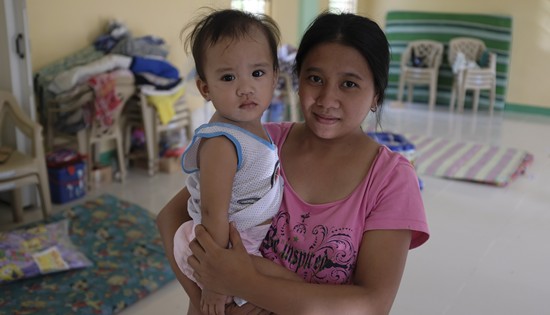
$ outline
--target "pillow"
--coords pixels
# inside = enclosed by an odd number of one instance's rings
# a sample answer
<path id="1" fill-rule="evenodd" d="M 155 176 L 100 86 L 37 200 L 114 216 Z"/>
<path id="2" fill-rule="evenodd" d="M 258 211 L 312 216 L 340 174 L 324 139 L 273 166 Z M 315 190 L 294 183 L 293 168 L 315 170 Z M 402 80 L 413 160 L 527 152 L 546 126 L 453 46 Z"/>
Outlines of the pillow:
<path id="1" fill-rule="evenodd" d="M 411 57 L 409 63 L 408 61 L 408 66 L 410 66 L 420 68 L 424 68 L 428 67 L 427 60 L 426 56 L 417 56 L 415 53 L 414 48 L 411 52 Z"/>
<path id="2" fill-rule="evenodd" d="M 485 68 L 489 67 L 490 52 L 488 50 L 484 50 L 481 55 L 479 59 L 478 64 L 481 68 Z"/>
<path id="3" fill-rule="evenodd" d="M 17 230 L 6 232 L 0 232 L 0 284 L 31 277 L 73 269 L 88 267 L 92 265 L 91 261 L 82 253 L 78 251 L 70 239 L 68 232 L 69 222 L 67 219 L 48 224 L 41 224 L 30 228 Z"/>

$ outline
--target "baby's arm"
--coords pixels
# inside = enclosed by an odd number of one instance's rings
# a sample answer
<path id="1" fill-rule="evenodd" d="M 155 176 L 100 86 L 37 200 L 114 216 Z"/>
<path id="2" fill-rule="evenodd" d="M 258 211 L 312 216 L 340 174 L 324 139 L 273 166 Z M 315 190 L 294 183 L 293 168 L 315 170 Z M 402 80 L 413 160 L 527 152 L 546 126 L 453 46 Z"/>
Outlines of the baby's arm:
<path id="1" fill-rule="evenodd" d="M 213 137 L 215 138 L 202 139 L 200 144 L 199 157 L 201 204 L 202 224 L 212 236 L 216 243 L 222 247 L 227 248 L 229 241 L 229 229 L 228 216 L 229 206 L 232 194 L 234 177 L 237 169 L 237 154 L 233 143 L 228 139 L 224 137 Z M 203 290 L 201 300 L 201 310 L 206 313 L 211 313 L 212 309 L 223 310 L 226 300 L 226 296 L 218 294 L 212 291 Z"/>
<path id="2" fill-rule="evenodd" d="M 229 242 L 229 231 L 228 214 L 230 201 L 232 196 L 233 182 L 237 168 L 237 157 L 235 148 L 232 142 L 228 139 L 224 137 L 215 137 L 201 140 L 199 155 L 200 184 L 202 224 L 217 243 L 226 249 Z"/>

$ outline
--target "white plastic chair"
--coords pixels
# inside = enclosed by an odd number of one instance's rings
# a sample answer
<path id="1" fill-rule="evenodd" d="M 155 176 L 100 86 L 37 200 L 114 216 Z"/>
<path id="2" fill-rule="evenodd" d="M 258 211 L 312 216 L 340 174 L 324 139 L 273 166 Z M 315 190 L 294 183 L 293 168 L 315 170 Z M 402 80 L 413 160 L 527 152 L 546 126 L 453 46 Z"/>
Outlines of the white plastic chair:
<path id="1" fill-rule="evenodd" d="M 126 166 L 124 156 L 124 151 L 121 114 L 126 102 L 135 92 L 135 85 L 131 84 L 117 85 L 116 92 L 121 104 L 111 113 L 112 117 L 112 124 L 108 126 L 102 125 L 94 118 L 90 127 L 80 130 L 76 133 L 76 137 L 79 153 L 87 156 L 87 167 L 88 189 L 92 189 L 92 179 L 90 175 L 94 160 L 94 152 L 95 146 L 103 142 L 114 140 L 117 152 L 120 179 L 123 183 L 126 175 Z M 59 102 L 53 102 L 48 109 L 48 147 L 53 148 L 56 137 L 74 138 L 74 134 L 63 134 L 55 131 L 54 125 L 56 124 L 55 115 L 60 112 L 68 112 L 81 111 L 83 105 L 93 101 L 95 96 L 91 88 L 86 88 L 80 93 L 73 95 L 71 102 L 72 106 L 63 108 L 59 106 Z M 94 117 L 94 113 L 90 114 Z"/>
<path id="2" fill-rule="evenodd" d="M 168 131 L 184 129 L 188 141 L 192 137 L 191 123 L 191 114 L 186 99 L 187 90 L 174 103 L 174 115 L 168 123 L 162 124 L 155 107 L 148 101 L 147 96 L 168 94 L 167 92 L 154 90 L 153 88 L 141 87 L 137 95 L 137 99 L 133 100 L 138 104 L 130 104 L 124 113 L 125 151 L 127 158 L 140 158 L 141 155 L 136 156 L 130 153 L 130 142 L 132 128 L 138 126 L 142 126 L 145 134 L 145 140 L 148 175 L 153 176 L 159 169 L 159 146 L 161 134 Z M 174 91 L 183 87 L 183 83 L 172 89 Z"/>
<path id="3" fill-rule="evenodd" d="M 401 102 L 404 91 L 405 84 L 407 84 L 408 92 L 408 102 L 412 102 L 413 89 L 414 85 L 429 85 L 429 109 L 432 110 L 435 106 L 437 90 L 439 68 L 442 62 L 443 48 L 443 44 L 430 40 L 419 40 L 410 42 L 401 57 L 401 69 L 398 94 L 398 101 Z M 421 64 L 415 65 L 412 60 L 413 54 L 417 60 L 421 60 Z"/>
<path id="4" fill-rule="evenodd" d="M 45 219 L 51 211 L 51 201 L 42 134 L 42 126 L 38 123 L 33 121 L 24 113 L 11 93 L 6 91 L 0 91 L 0 130 L 4 130 L 3 124 L 8 115 L 12 116 L 12 121 L 17 129 L 32 141 L 32 149 L 30 154 L 26 154 L 13 148 L 11 153 L 6 161 L 0 164 L 0 191 L 14 190 L 14 198 L 13 213 L 15 222 L 23 222 L 23 216 L 21 194 L 21 187 L 31 184 L 37 185 L 41 203 L 41 210 Z"/>
<path id="5" fill-rule="evenodd" d="M 490 90 L 490 106 L 489 110 L 492 115 L 496 96 L 496 53 L 488 52 L 489 57 L 488 66 L 483 68 L 475 66 L 471 67 L 468 65 L 474 65 L 474 62 L 478 62 L 486 48 L 484 42 L 475 38 L 459 37 L 452 39 L 449 43 L 448 62 L 455 70 L 450 103 L 450 109 L 453 110 L 455 101 L 457 101 L 457 111 L 462 112 L 464 108 L 465 96 L 467 90 L 473 90 L 474 94 L 473 103 L 473 111 L 477 113 L 479 101 L 480 90 Z M 466 61 L 463 65 L 456 65 L 458 53 L 463 53 Z"/>

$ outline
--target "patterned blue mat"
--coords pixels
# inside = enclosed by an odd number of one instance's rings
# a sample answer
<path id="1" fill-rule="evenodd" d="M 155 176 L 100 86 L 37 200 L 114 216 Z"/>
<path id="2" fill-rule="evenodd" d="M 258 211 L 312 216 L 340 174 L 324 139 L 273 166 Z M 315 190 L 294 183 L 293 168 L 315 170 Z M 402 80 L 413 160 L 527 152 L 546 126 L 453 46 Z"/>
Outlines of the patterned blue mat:
<path id="1" fill-rule="evenodd" d="M 87 268 L 57 273 L 0 285 L 0 314 L 114 314 L 143 298 L 175 278 L 167 261 L 154 220 L 154 216 L 143 208 L 110 195 L 102 195 L 96 199 L 87 201 L 83 204 L 75 206 L 51 217 L 47 222 L 52 222 L 64 219 L 70 219 L 70 237 L 74 244 L 93 262 L 93 266 Z"/>

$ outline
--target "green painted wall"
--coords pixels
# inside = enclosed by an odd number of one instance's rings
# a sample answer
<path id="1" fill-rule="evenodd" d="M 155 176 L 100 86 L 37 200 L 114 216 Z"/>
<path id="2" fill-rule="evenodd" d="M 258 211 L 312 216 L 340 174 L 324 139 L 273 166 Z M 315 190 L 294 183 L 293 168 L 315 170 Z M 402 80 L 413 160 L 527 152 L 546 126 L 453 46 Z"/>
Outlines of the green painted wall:
<path id="1" fill-rule="evenodd" d="M 298 34 L 300 34 L 299 38 L 301 38 L 301 34 L 303 34 L 309 25 L 317 15 L 320 11 L 319 6 L 319 0 L 300 0 L 299 13 Z"/>

